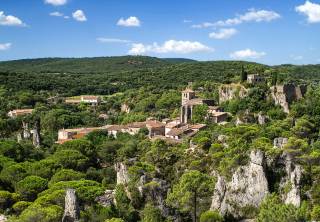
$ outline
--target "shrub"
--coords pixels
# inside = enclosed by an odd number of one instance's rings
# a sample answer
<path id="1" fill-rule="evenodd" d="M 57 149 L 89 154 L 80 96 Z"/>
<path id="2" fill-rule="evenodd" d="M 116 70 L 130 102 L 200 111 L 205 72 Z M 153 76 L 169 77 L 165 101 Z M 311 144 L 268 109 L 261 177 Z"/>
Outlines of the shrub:
<path id="1" fill-rule="evenodd" d="M 202 213 L 200 217 L 200 222 L 222 222 L 224 220 L 222 216 L 218 213 L 220 212 L 214 211 L 207 211 L 203 213 Z"/>
<path id="2" fill-rule="evenodd" d="M 12 206 L 12 207 L 15 213 L 17 214 L 21 214 L 21 212 L 22 212 L 33 203 L 31 202 L 24 201 L 20 201 L 16 203 Z"/>
<path id="3" fill-rule="evenodd" d="M 16 192 L 18 193 L 24 198 L 28 200 L 32 200 L 36 199 L 38 193 L 39 193 L 47 188 L 47 184 L 48 182 L 47 180 L 37 176 L 27 176 L 27 177 L 17 183 L 16 188 Z"/>
<path id="4" fill-rule="evenodd" d="M 75 171 L 71 169 L 61 169 L 61 170 L 55 173 L 52 177 L 49 183 L 49 187 L 54 184 L 61 181 L 68 181 L 84 179 L 85 178 L 85 174 L 80 172 Z"/>

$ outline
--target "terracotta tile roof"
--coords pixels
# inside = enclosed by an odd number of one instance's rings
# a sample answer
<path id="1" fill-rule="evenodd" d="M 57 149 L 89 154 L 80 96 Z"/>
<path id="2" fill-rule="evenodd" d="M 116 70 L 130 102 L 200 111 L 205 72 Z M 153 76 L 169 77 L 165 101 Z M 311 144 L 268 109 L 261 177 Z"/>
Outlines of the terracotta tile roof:
<path id="1" fill-rule="evenodd" d="M 146 123 L 146 127 L 151 128 L 160 128 L 165 126 L 165 124 L 156 120 L 150 120 L 152 121 L 147 121 Z"/>
<path id="2" fill-rule="evenodd" d="M 130 123 L 126 125 L 128 128 L 142 128 L 146 127 L 146 122 L 132 122 L 134 123 Z"/>
<path id="3" fill-rule="evenodd" d="M 10 111 L 11 112 L 17 115 L 31 114 L 33 110 L 34 109 L 18 109 Z"/>
<path id="4" fill-rule="evenodd" d="M 99 96 L 91 95 L 84 95 L 80 97 L 84 100 L 95 100 L 99 99 Z"/>

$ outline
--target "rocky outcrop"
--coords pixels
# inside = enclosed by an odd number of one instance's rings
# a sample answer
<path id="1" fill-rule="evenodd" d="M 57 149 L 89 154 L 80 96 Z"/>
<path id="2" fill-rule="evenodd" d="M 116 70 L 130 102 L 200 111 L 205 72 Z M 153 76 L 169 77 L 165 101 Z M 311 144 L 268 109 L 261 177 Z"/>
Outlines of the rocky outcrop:
<path id="1" fill-rule="evenodd" d="M 151 181 L 145 184 L 141 187 L 141 192 L 143 197 L 149 202 L 153 202 L 154 205 L 160 209 L 161 213 L 164 217 L 168 217 L 170 213 L 170 209 L 166 206 L 165 202 L 167 193 L 170 186 L 166 181 L 158 178 L 153 178 Z"/>
<path id="2" fill-rule="evenodd" d="M 257 115 L 257 121 L 259 125 L 263 125 L 267 123 L 268 119 L 269 119 L 268 116 L 265 115 L 261 112 L 260 111 Z"/>
<path id="3" fill-rule="evenodd" d="M 300 197 L 301 188 L 302 168 L 300 165 L 293 163 L 293 159 L 290 155 L 285 153 L 282 158 L 284 159 L 285 165 L 286 177 L 282 178 L 282 180 L 280 186 L 282 189 L 282 196 L 284 203 L 288 204 L 292 204 L 297 207 L 299 207 L 301 203 L 301 195 Z"/>
<path id="4" fill-rule="evenodd" d="M 250 153 L 250 162 L 245 166 L 240 167 L 236 171 L 232 176 L 231 182 L 227 182 L 225 178 L 218 176 L 218 180 L 215 186 L 214 193 L 212 199 L 211 210 L 218 210 L 223 215 L 230 214 L 236 218 L 241 218 L 245 216 L 241 209 L 251 207 L 257 208 L 268 193 L 268 183 L 265 172 L 265 159 L 264 155 L 262 151 L 257 150 Z"/>
<path id="5" fill-rule="evenodd" d="M 250 114 L 249 110 L 245 110 L 245 111 L 238 114 L 235 122 L 235 126 L 236 124 L 237 126 L 242 124 L 255 123 L 256 121 L 256 120 L 255 116 L 251 113 Z"/>
<path id="6" fill-rule="evenodd" d="M 40 129 L 40 122 L 38 119 L 35 123 L 34 128 L 31 132 L 33 137 L 33 145 L 37 148 L 39 148 L 41 144 Z"/>
<path id="7" fill-rule="evenodd" d="M 95 201 L 99 203 L 101 205 L 105 207 L 108 207 L 115 204 L 115 191 L 113 190 L 106 190 L 104 194 L 101 196 L 96 197 Z"/>
<path id="8" fill-rule="evenodd" d="M 130 113 L 131 109 L 130 107 L 127 103 L 123 103 L 121 106 L 121 112 L 128 113 Z"/>
<path id="9" fill-rule="evenodd" d="M 245 87 L 240 84 L 229 84 L 227 85 L 223 85 L 219 87 L 219 103 L 222 103 L 229 100 L 239 98 L 243 98 L 247 96 L 248 95 L 248 91 Z"/>
<path id="10" fill-rule="evenodd" d="M 65 203 L 65 207 L 64 214 L 62 220 L 62 222 L 77 222 L 79 221 L 80 213 L 79 207 L 77 199 L 75 190 L 73 189 L 68 189 L 66 190 Z"/>
<path id="11" fill-rule="evenodd" d="M 0 222 L 6 222 L 7 221 L 7 217 L 4 215 L 0 214 Z"/>
<path id="12" fill-rule="evenodd" d="M 271 94 L 273 100 L 276 105 L 280 105 L 285 113 L 289 113 L 289 105 L 294 101 L 301 99 L 305 94 L 307 90 L 307 87 L 303 85 L 299 86 L 295 86 L 294 84 L 285 84 L 283 85 L 277 85 L 270 88 Z"/>
<path id="13" fill-rule="evenodd" d="M 117 174 L 117 185 L 121 184 L 126 185 L 128 184 L 129 180 L 128 168 L 126 164 L 122 162 L 120 162 L 115 164 L 115 170 Z"/>
<path id="14" fill-rule="evenodd" d="M 280 137 L 276 138 L 275 138 L 273 142 L 274 146 L 275 147 L 280 148 L 284 148 L 284 147 L 288 142 L 288 138 Z"/>

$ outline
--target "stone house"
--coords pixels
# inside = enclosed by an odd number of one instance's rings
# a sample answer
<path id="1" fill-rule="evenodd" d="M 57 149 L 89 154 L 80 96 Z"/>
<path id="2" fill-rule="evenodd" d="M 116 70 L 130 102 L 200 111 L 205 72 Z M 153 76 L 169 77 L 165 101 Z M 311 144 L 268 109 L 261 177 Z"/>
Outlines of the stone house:
<path id="1" fill-rule="evenodd" d="M 14 118 L 15 118 L 19 116 L 22 116 L 30 114 L 33 112 L 33 109 L 15 109 L 17 110 L 13 110 L 9 111 L 7 115 L 9 116 L 7 117 Z"/>
<path id="2" fill-rule="evenodd" d="M 204 105 L 213 106 L 214 104 L 214 100 L 209 99 L 205 99 L 197 98 L 195 93 L 196 92 L 188 88 L 183 91 L 182 90 L 182 95 L 180 121 L 182 124 L 186 124 L 189 123 L 192 118 L 193 110 L 194 107 L 198 105 Z"/>
<path id="3" fill-rule="evenodd" d="M 83 95 L 78 98 L 77 97 L 75 98 L 67 98 L 65 101 L 65 103 L 72 104 L 76 104 L 83 103 L 93 105 L 98 105 L 100 104 L 102 100 L 100 96 L 90 95 Z"/>
<path id="4" fill-rule="evenodd" d="M 262 76 L 258 74 L 251 74 L 247 76 L 247 83 L 252 84 L 260 84 L 265 82 L 265 78 Z"/>

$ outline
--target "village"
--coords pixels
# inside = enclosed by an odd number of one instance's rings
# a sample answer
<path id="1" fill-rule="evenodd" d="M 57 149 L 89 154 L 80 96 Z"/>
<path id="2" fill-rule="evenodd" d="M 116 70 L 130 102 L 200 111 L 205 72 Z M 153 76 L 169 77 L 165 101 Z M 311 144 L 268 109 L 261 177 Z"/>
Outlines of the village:
<path id="1" fill-rule="evenodd" d="M 190 138 L 197 134 L 200 130 L 205 129 L 208 125 L 201 123 L 196 123 L 192 122 L 193 116 L 193 111 L 196 106 L 203 105 L 207 106 L 207 112 L 205 118 L 208 123 L 224 125 L 232 117 L 231 113 L 226 112 L 217 104 L 236 98 L 243 98 L 247 96 L 249 90 L 239 83 L 232 83 L 219 86 L 219 102 L 212 99 L 204 99 L 198 97 L 196 91 L 192 89 L 192 84 L 189 84 L 181 93 L 181 98 L 180 117 L 172 119 L 166 118 L 159 121 L 153 117 L 148 117 L 145 121 L 139 122 L 134 122 L 123 125 L 106 125 L 98 127 L 89 127 L 66 129 L 59 129 L 56 144 L 62 144 L 68 141 L 82 138 L 94 131 L 104 131 L 116 138 L 119 133 L 127 133 L 131 135 L 136 135 L 143 129 L 147 130 L 148 137 L 153 140 L 160 139 L 174 143 L 180 143 L 186 138 Z M 275 104 L 281 106 L 285 113 L 289 113 L 289 104 L 296 100 L 301 99 L 306 92 L 306 86 L 296 86 L 292 84 L 271 86 L 270 89 L 272 98 Z M 82 103 L 94 107 L 98 106 L 104 102 L 102 96 L 90 95 L 82 95 L 63 99 L 66 104 L 78 105 Z M 264 76 L 257 74 L 247 75 L 246 84 L 253 85 L 263 84 L 267 81 Z M 27 115 L 32 113 L 34 109 L 18 109 L 9 111 L 8 116 L 12 118 Z M 33 134 L 34 145 L 39 146 L 38 142 L 40 133 L 35 130 L 31 130 L 29 134 Z M 265 123 L 265 117 L 259 114 L 258 119 L 259 124 Z M 98 116 L 102 118 L 107 118 L 107 114 L 102 113 Z M 240 124 L 244 122 L 237 117 L 236 124 Z M 28 134 L 25 129 L 24 134 Z M 23 138 L 29 138 L 24 135 Z"/>

